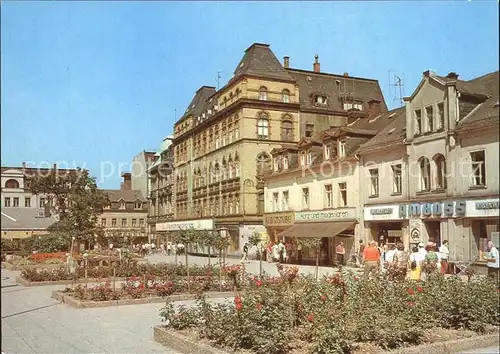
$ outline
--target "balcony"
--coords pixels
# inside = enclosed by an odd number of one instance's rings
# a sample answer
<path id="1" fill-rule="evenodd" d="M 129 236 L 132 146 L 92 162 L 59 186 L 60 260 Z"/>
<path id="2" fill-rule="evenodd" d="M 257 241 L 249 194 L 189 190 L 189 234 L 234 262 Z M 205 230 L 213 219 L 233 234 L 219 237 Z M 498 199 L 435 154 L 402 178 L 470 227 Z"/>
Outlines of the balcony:
<path id="1" fill-rule="evenodd" d="M 239 178 L 238 178 L 230 180 L 226 181 L 225 181 L 221 183 L 221 188 L 223 192 L 239 190 L 240 188 L 240 182 Z"/>

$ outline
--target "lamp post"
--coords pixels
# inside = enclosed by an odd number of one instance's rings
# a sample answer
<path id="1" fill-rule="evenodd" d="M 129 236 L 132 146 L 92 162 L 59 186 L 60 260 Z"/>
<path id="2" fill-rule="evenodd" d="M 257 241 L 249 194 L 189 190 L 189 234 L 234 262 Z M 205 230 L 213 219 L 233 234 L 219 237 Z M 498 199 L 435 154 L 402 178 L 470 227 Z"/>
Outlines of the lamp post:
<path id="1" fill-rule="evenodd" d="M 84 267 L 85 285 L 85 298 L 86 298 L 88 283 L 88 275 L 87 271 L 88 265 L 88 254 L 86 253 L 83 254 L 84 262 Z"/>
<path id="2" fill-rule="evenodd" d="M 218 229 L 219 234 L 220 238 L 225 242 L 222 242 L 222 247 L 221 251 L 223 259 L 222 260 L 222 264 L 224 268 L 225 264 L 225 260 L 227 251 L 227 247 L 228 229 L 224 227 Z"/>

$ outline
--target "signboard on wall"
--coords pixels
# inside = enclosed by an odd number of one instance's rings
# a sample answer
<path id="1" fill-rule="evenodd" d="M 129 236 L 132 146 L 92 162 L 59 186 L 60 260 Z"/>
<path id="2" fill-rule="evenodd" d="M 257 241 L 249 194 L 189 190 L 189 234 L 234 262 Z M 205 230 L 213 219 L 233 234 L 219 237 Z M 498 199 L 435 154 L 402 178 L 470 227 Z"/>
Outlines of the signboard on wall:
<path id="1" fill-rule="evenodd" d="M 182 221 L 174 222 L 156 223 L 156 231 L 175 231 L 192 228 L 196 230 L 211 230 L 214 228 L 214 224 L 213 219 L 201 219 L 203 220 Z"/>
<path id="2" fill-rule="evenodd" d="M 333 221 L 352 220 L 356 220 L 356 208 L 343 208 L 339 209 L 324 211 L 307 211 L 297 212 L 295 215 L 295 220 L 298 222 L 318 222 Z"/>
<path id="3" fill-rule="evenodd" d="M 466 217 L 499 217 L 500 215 L 499 211 L 500 211 L 500 198 L 490 198 L 492 199 L 476 200 L 468 200 L 466 203 Z"/>
<path id="4" fill-rule="evenodd" d="M 410 240 L 411 243 L 417 243 L 421 242 L 421 235 L 423 224 L 421 219 L 419 218 L 413 218 L 409 220 Z"/>
<path id="5" fill-rule="evenodd" d="M 295 217 L 295 213 L 293 212 L 280 212 L 276 213 L 270 213 L 264 214 L 263 221 L 265 222 L 263 223 L 265 227 L 271 226 L 275 227 L 278 226 L 289 226 L 293 224 L 294 222 Z"/>
<path id="6" fill-rule="evenodd" d="M 384 206 L 368 207 L 364 207 L 364 221 L 390 220 L 398 220 L 402 219 L 399 214 L 399 205 L 382 205 Z"/>

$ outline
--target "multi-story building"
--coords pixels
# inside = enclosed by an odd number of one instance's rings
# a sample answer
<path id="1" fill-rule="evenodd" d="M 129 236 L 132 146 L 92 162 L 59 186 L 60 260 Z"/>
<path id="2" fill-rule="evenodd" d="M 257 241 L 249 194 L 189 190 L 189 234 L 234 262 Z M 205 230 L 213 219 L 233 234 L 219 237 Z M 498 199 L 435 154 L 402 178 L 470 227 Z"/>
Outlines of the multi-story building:
<path id="1" fill-rule="evenodd" d="M 171 144 L 172 136 L 164 138 L 159 150 L 155 155 L 154 160 L 148 171 L 150 183 L 149 206 L 148 220 L 150 239 L 158 243 L 171 241 L 171 236 L 163 227 L 165 223 L 174 220 L 175 202 L 175 179 L 173 161 L 173 149 Z"/>
<path id="2" fill-rule="evenodd" d="M 322 239 L 322 254 L 326 256 L 330 265 L 335 256 L 335 244 L 340 241 L 344 242 L 348 256 L 352 250 L 356 240 L 360 238 L 359 215 L 363 212 L 359 202 L 359 189 L 360 171 L 357 150 L 361 144 L 370 140 L 384 127 L 386 122 L 380 118 L 381 112 L 372 110 L 370 116 L 353 109 L 349 113 L 359 115 L 353 122 L 342 127 L 329 129 L 310 138 L 303 138 L 294 146 L 288 144 L 272 151 L 273 161 L 273 171 L 265 176 L 265 205 L 264 224 L 273 241 L 284 240 L 293 240 L 306 237 L 317 237 Z M 302 249 L 303 259 L 315 259 L 315 250 Z"/>
<path id="3" fill-rule="evenodd" d="M 369 101 L 384 112 L 386 108 L 378 81 L 342 75 L 334 75 L 321 72 L 317 55 L 311 71 L 290 68 L 290 58 L 286 57 L 282 66 L 268 45 L 255 43 L 246 50 L 231 79 L 224 87 L 217 91 L 212 87 L 203 86 L 197 92 L 185 113 L 174 126 L 174 162 L 176 170 L 176 222 L 164 226 L 172 230 L 189 225 L 204 229 L 226 229 L 232 239 L 232 251 L 238 252 L 253 231 L 263 231 L 262 216 L 264 209 L 264 187 L 261 177 L 271 166 L 270 150 L 281 147 L 282 142 L 297 143 L 301 137 L 312 137 L 315 132 L 344 125 L 356 119 L 356 115 L 348 114 L 351 107 L 366 113 L 369 109 Z"/>
<path id="4" fill-rule="evenodd" d="M 105 236 L 111 240 L 117 239 L 126 244 L 130 244 L 148 241 L 147 228 L 148 205 L 147 200 L 143 195 L 141 191 L 131 189 L 131 173 L 124 173 L 122 176 L 124 180 L 119 190 L 107 189 L 103 191 L 107 193 L 109 198 L 110 204 L 104 207 L 103 212 L 100 217 L 100 224 L 104 231 Z"/>
<path id="5" fill-rule="evenodd" d="M 148 170 L 153 163 L 155 156 L 155 152 L 147 151 L 144 150 L 132 159 L 132 164 L 130 171 L 131 171 L 131 176 L 132 190 L 140 190 L 143 196 L 148 196 L 150 191 L 150 182 L 148 176 Z"/>
<path id="6" fill-rule="evenodd" d="M 450 241 L 450 260 L 455 261 L 473 261 L 478 259 L 486 239 L 498 238 L 499 223 L 498 136 L 499 113 L 498 108 L 498 71 L 469 81 L 459 80 L 457 74 L 451 73 L 444 78 L 426 70 L 422 80 L 411 96 L 405 99 L 404 126 L 402 114 L 396 113 L 394 122 L 371 141 L 363 145 L 361 153 L 363 161 L 365 183 L 361 183 L 360 188 L 367 187 L 363 193 L 365 197 L 364 225 L 366 229 L 365 236 L 369 239 L 377 238 L 381 241 L 394 241 L 401 237 L 407 247 L 433 239 L 439 244 L 446 239 Z M 374 196 L 373 189 L 380 183 L 375 190 L 384 191 Z"/>

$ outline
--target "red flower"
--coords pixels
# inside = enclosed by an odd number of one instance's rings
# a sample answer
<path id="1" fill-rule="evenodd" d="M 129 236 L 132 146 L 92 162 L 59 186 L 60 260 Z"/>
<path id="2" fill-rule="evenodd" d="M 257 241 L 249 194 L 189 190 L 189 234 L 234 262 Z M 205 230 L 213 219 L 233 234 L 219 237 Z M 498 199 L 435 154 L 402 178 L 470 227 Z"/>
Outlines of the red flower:
<path id="1" fill-rule="evenodd" d="M 408 304 L 408 306 L 412 307 L 416 304 L 415 303 L 410 301 L 406 304 Z"/>
<path id="2" fill-rule="evenodd" d="M 414 290 L 410 288 L 409 290 L 408 288 L 408 294 L 410 295 L 414 295 Z"/>
<path id="3" fill-rule="evenodd" d="M 240 311 L 243 307 L 242 303 L 236 303 L 236 307 L 235 305 L 237 311 Z"/>
<path id="4" fill-rule="evenodd" d="M 355 275 L 354 280 L 358 281 L 356 280 L 359 280 L 359 278 L 360 277 L 356 276 Z"/>
<path id="5" fill-rule="evenodd" d="M 418 288 L 417 286 L 417 290 L 420 294 L 421 293 L 423 292 L 423 288 L 419 286 Z"/>
<path id="6" fill-rule="evenodd" d="M 257 287 L 261 287 L 262 285 L 262 281 L 258 280 L 257 279 L 256 284 Z"/>
<path id="7" fill-rule="evenodd" d="M 236 305 L 237 304 L 241 304 L 242 302 L 242 298 L 240 296 L 236 296 L 234 301 Z"/>
<path id="8" fill-rule="evenodd" d="M 307 316 L 307 320 L 310 322 L 313 322 L 314 320 L 314 313 L 311 313 L 311 314 Z"/>
<path id="9" fill-rule="evenodd" d="M 144 285 L 142 282 L 139 286 L 139 289 L 144 289 Z"/>
<path id="10" fill-rule="evenodd" d="M 322 302 L 325 303 L 327 299 L 328 298 L 324 295 L 322 295 L 321 298 Z"/>
<path id="11" fill-rule="evenodd" d="M 299 313 L 302 313 L 302 306 L 300 305 L 298 305 L 297 309 Z"/>
<path id="12" fill-rule="evenodd" d="M 261 310 L 263 306 L 261 305 L 263 304 L 258 303 L 256 306 L 259 311 Z"/>

